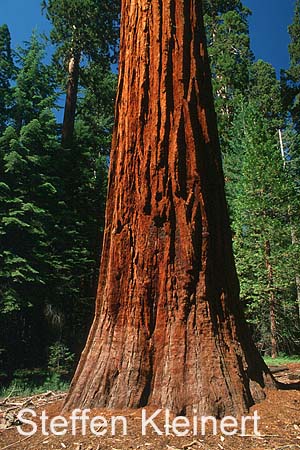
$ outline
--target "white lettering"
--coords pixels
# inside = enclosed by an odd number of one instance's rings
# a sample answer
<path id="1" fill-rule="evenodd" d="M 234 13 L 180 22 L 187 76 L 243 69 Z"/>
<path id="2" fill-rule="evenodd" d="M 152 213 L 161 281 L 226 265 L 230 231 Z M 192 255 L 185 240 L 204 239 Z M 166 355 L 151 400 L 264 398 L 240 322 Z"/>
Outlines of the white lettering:
<path id="1" fill-rule="evenodd" d="M 211 421 L 213 425 L 213 435 L 217 435 L 217 420 L 215 417 L 211 416 L 202 416 L 201 419 L 201 433 L 202 435 L 206 435 L 206 423 L 209 421 Z"/>
<path id="2" fill-rule="evenodd" d="M 122 416 L 112 416 L 111 423 L 111 435 L 114 436 L 116 435 L 116 425 L 118 421 L 123 423 L 122 424 L 123 428 L 122 429 L 122 435 L 125 436 L 127 435 L 127 421 L 126 417 Z"/>
<path id="3" fill-rule="evenodd" d="M 65 417 L 61 416 L 55 416 L 50 422 L 50 431 L 53 435 L 60 436 L 64 436 L 67 432 L 68 422 Z M 58 429 L 61 429 L 61 431 L 56 430 Z"/>
<path id="4" fill-rule="evenodd" d="M 29 408 L 25 408 L 18 413 L 17 419 L 21 422 L 26 425 L 31 425 L 32 429 L 31 431 L 24 431 L 21 426 L 17 426 L 17 431 L 23 436 L 31 436 L 35 434 L 37 430 L 37 425 L 34 421 L 27 419 L 22 416 L 25 414 L 29 414 L 33 417 L 37 417 L 37 415 L 35 411 Z"/>
<path id="5" fill-rule="evenodd" d="M 103 416 L 96 416 L 91 420 L 90 427 L 91 433 L 98 437 L 103 436 L 107 433 L 108 422 L 107 421 Z"/>
<path id="6" fill-rule="evenodd" d="M 220 427 L 221 433 L 228 436 L 231 436 L 236 434 L 238 430 L 238 422 L 236 418 L 230 416 L 226 416 L 221 420 Z M 234 428 L 234 429 L 230 431 L 230 429 L 228 432 L 227 428 Z"/>
<path id="7" fill-rule="evenodd" d="M 179 416 L 173 419 L 172 426 L 173 432 L 176 436 L 180 437 L 185 436 L 189 433 L 190 422 L 188 418 L 183 416 Z M 185 430 L 183 431 L 179 431 L 178 428 L 185 428 Z"/>
<path id="8" fill-rule="evenodd" d="M 161 436 L 163 435 L 163 433 L 158 427 L 153 420 L 155 418 L 160 414 L 162 410 L 160 409 L 156 411 L 147 419 L 147 412 L 144 408 L 142 411 L 142 434 L 144 437 L 147 433 L 147 431 L 146 430 L 148 425 L 152 425 L 151 426 L 156 433 Z"/>

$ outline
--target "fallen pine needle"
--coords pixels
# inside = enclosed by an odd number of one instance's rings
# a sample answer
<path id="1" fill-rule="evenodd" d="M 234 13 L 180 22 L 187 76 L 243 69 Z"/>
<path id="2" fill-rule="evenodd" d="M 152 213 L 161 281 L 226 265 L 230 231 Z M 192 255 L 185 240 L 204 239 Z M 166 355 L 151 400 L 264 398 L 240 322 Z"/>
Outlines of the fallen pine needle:
<path id="1" fill-rule="evenodd" d="M 14 447 L 15 445 L 25 441 L 26 440 L 27 440 L 33 436 L 28 436 L 24 438 L 8 445 L 4 447 L 3 446 L 0 450 L 5 450 L 9 448 Z"/>
<path id="2" fill-rule="evenodd" d="M 286 445 L 279 447 L 276 448 L 276 450 L 282 450 L 286 449 L 291 448 L 291 449 L 300 448 L 300 446 L 296 444 L 297 445 L 293 444 L 291 445 Z"/>
<path id="3" fill-rule="evenodd" d="M 190 443 L 183 446 L 182 449 L 185 450 L 195 445 L 200 445 L 202 446 L 201 442 L 199 441 L 194 440 L 194 441 Z"/>
<path id="4" fill-rule="evenodd" d="M 261 435 L 249 434 L 239 434 L 236 436 L 243 437 L 248 437 L 258 439 L 270 438 L 275 437 L 280 437 L 280 435 L 265 435 L 259 434 Z"/>

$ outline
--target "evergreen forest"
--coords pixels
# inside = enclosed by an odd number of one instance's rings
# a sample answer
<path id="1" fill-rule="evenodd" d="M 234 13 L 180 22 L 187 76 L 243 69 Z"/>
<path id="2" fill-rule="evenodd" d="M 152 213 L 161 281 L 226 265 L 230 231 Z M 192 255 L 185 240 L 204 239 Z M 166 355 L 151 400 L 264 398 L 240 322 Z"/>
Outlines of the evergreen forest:
<path id="1" fill-rule="evenodd" d="M 0 24 L 0 386 L 8 387 L 13 381 L 17 387 L 36 386 L 63 387 L 73 374 L 93 319 L 104 226 L 107 179 L 116 94 L 119 27 L 119 2 L 106 0 L 42 0 L 41 10 L 52 26 L 50 36 L 40 36 L 34 29 L 20 48 L 12 48 L 10 30 L 6 24 Z M 251 50 L 249 30 L 250 10 L 239 0 L 204 0 L 205 22 L 228 205 L 230 213 L 233 246 L 240 285 L 240 298 L 257 347 L 264 356 L 299 355 L 300 351 L 300 0 L 296 0 L 293 20 L 289 27 L 289 67 L 282 70 L 278 80 L 274 66 L 256 58 Z M 51 62 L 48 56 L 51 48 Z"/>

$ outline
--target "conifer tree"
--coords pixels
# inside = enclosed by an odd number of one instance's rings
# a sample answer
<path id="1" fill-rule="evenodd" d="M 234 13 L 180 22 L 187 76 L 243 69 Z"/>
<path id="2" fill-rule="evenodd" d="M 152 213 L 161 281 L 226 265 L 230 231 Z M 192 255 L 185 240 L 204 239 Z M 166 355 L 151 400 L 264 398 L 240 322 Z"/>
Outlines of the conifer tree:
<path id="1" fill-rule="evenodd" d="M 20 67 L 17 74 L 16 81 L 16 86 L 14 90 L 14 104 L 13 115 L 16 128 L 19 132 L 22 126 L 27 124 L 32 120 L 38 117 L 39 113 L 46 108 L 50 108 L 54 106 L 56 96 L 52 69 L 43 63 L 43 59 L 45 54 L 45 45 L 43 45 L 34 31 L 29 42 L 25 44 L 25 48 L 20 48 L 18 52 L 18 62 Z"/>
<path id="2" fill-rule="evenodd" d="M 281 76 L 283 100 L 286 110 L 291 114 L 293 125 L 299 134 L 300 130 L 300 55 L 300 0 L 296 0 L 295 5 L 295 11 L 292 24 L 288 28 L 291 41 L 289 45 L 290 66 L 288 70 L 282 71 Z"/>
<path id="3" fill-rule="evenodd" d="M 51 111 L 55 106 L 57 86 L 54 80 L 54 69 L 43 63 L 44 48 L 35 32 L 24 48 L 18 51 L 18 71 L 13 92 L 13 107 L 10 127 L 3 128 L 0 149 L 0 299 L 0 340 L 7 356 L 5 364 L 7 371 L 39 364 L 45 365 L 47 349 L 56 340 L 71 347 L 78 354 L 81 350 L 92 318 L 96 285 L 98 274 L 106 192 L 106 184 L 113 115 L 116 80 L 109 67 L 110 54 L 93 54 L 93 61 L 85 61 L 81 71 L 82 83 L 85 87 L 80 96 L 77 122 L 71 149 L 62 148 L 59 142 L 59 130 Z M 111 38 L 106 35 L 103 39 L 103 47 L 110 48 Z M 4 124 L 8 121 L 7 110 Z M 33 352 L 26 351 L 32 347 Z"/>
<path id="4" fill-rule="evenodd" d="M 281 95 L 280 84 L 276 77 L 276 72 L 274 67 L 270 64 L 262 60 L 258 60 L 250 66 L 250 75 L 249 96 L 253 102 L 255 102 L 259 110 L 265 118 L 269 121 L 270 129 L 275 133 L 284 125 L 284 115 Z"/>
<path id="5" fill-rule="evenodd" d="M 253 57 L 250 47 L 250 43 L 248 17 L 251 11 L 247 8 L 239 0 L 223 1 L 212 0 L 204 2 L 205 20 L 208 43 L 208 50 L 210 58 L 214 94 L 218 124 L 222 150 L 226 152 L 227 148 L 229 132 L 234 113 L 236 100 L 238 96 L 247 94 L 249 82 L 249 72 Z"/>
<path id="6" fill-rule="evenodd" d="M 75 115 L 77 103 L 78 88 L 80 76 L 80 61 L 85 58 L 95 61 L 101 62 L 104 68 L 108 69 L 111 59 L 111 54 L 114 50 L 116 45 L 118 28 L 117 25 L 119 6 L 117 2 L 111 0 L 107 0 L 99 2 L 95 0 L 43 0 L 42 4 L 47 16 L 53 24 L 53 28 L 51 32 L 51 40 L 58 47 L 54 58 L 64 69 L 68 75 L 66 86 L 66 98 L 62 131 L 62 142 L 64 147 L 68 147 L 72 142 L 75 120 Z"/>
<path id="7" fill-rule="evenodd" d="M 232 213 L 234 237 L 234 247 L 241 288 L 241 298 L 247 309 L 247 316 L 253 327 L 254 334 L 261 347 L 275 357 L 279 350 L 291 350 L 292 342 L 296 343 L 299 336 L 299 327 L 293 318 L 298 311 L 294 293 L 294 278 L 300 265 L 291 241 L 290 213 L 297 206 L 298 198 L 293 180 L 284 168 L 277 135 L 272 128 L 269 120 L 265 118 L 257 103 L 243 104 L 233 123 L 231 149 L 225 159 L 225 165 L 235 169 L 231 171 L 227 185 Z"/>
<path id="8" fill-rule="evenodd" d="M 55 307 L 60 313 L 62 317 L 69 317 L 64 326 L 64 335 L 67 339 L 67 344 L 77 353 L 81 350 L 92 319 L 99 269 L 101 244 L 103 235 L 108 163 L 108 156 L 110 148 L 113 118 L 116 77 L 99 63 L 94 62 L 86 66 L 82 72 L 85 86 L 78 103 L 78 110 L 71 150 L 62 146 L 59 156 L 59 164 L 55 166 L 60 186 L 62 209 L 55 214 L 56 219 L 62 228 L 56 236 L 58 248 L 63 249 L 61 257 L 65 264 L 65 278 L 58 277 L 57 281 L 60 286 L 60 293 L 53 296 L 57 301 Z"/>
<path id="9" fill-rule="evenodd" d="M 295 0 L 295 10 L 292 24 L 288 28 L 290 36 L 290 43 L 288 47 L 290 59 L 290 67 L 285 71 L 282 70 L 281 75 L 282 98 L 286 114 L 286 122 L 283 134 L 283 142 L 287 156 L 286 161 L 287 169 L 290 176 L 294 181 L 295 188 L 299 196 L 300 176 L 299 168 L 300 154 L 300 122 L 299 118 L 300 112 L 300 0 Z M 297 253 L 299 246 L 300 227 L 298 223 L 299 209 L 291 209 L 290 220 L 291 218 L 291 239 Z M 300 272 L 298 271 L 295 276 L 295 280 L 297 296 L 299 308 L 299 319 L 300 317 Z"/>
<path id="10" fill-rule="evenodd" d="M 10 111 L 12 100 L 11 80 L 13 76 L 14 72 L 14 66 L 11 47 L 11 39 L 9 30 L 6 24 L 0 27 L 0 133 L 3 131 L 6 125 L 10 118 Z"/>
<path id="11" fill-rule="evenodd" d="M 7 325 L 0 330 L 4 335 L 3 340 L 9 350 L 8 354 L 15 355 L 8 365 L 12 368 L 19 364 L 29 364 L 36 357 L 37 361 L 42 361 L 46 347 L 45 327 L 39 328 L 44 317 L 43 311 L 47 297 L 45 286 L 50 285 L 49 274 L 53 273 L 51 259 L 51 243 L 50 231 L 54 219 L 52 206 L 56 192 L 55 182 L 51 175 L 56 147 L 56 122 L 49 108 L 54 106 L 55 93 L 49 70 L 42 62 L 43 49 L 35 33 L 24 50 L 20 51 L 19 67 L 13 94 L 14 98 L 14 107 L 12 111 L 12 125 L 6 128 L 0 140 L 1 167 L 0 222 L 1 244 L 0 259 L 1 299 L 0 322 L 17 327 L 12 336 Z"/>
<path id="12" fill-rule="evenodd" d="M 2 185 L 2 191 L 6 195 L 1 197 L 1 215 L 0 219 L 1 247 L 0 277 L 1 281 L 1 321 L 20 322 L 13 336 L 13 341 L 9 342 L 11 335 L 6 331 L 4 341 L 11 345 L 10 350 L 14 355 L 14 366 L 19 363 L 28 364 L 36 357 L 37 361 L 41 361 L 45 344 L 44 328 L 39 330 L 43 316 L 43 310 L 47 296 L 45 286 L 50 284 L 48 279 L 53 269 L 51 262 L 51 245 L 49 241 L 49 229 L 54 220 L 50 206 L 56 191 L 48 174 L 49 166 L 54 162 L 49 160 L 50 154 L 53 150 L 53 140 L 49 134 L 50 127 L 55 134 L 55 122 L 50 112 L 42 111 L 39 117 L 34 119 L 22 127 L 19 133 L 11 127 L 7 128 L 0 140 L 1 153 L 4 163 L 4 171 Z"/>
<path id="13" fill-rule="evenodd" d="M 92 137 L 94 153 L 95 154 L 108 156 L 110 151 L 112 130 L 113 126 L 114 108 L 117 84 L 117 75 L 100 63 L 96 62 L 92 62 L 82 69 L 82 82 L 83 86 L 82 93 L 82 97 L 78 103 L 78 119 L 82 121 L 88 127 L 90 137 Z"/>

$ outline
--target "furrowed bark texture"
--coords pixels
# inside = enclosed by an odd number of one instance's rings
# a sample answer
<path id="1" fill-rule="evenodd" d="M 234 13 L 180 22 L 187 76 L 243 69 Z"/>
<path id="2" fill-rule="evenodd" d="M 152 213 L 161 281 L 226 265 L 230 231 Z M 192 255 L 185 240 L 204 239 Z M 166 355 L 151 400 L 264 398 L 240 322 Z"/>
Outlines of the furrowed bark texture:
<path id="1" fill-rule="evenodd" d="M 65 404 L 65 411 L 77 407 L 101 407 L 120 408 L 153 405 L 169 408 L 178 413 L 188 413 L 194 407 L 200 413 L 218 415 L 241 413 L 262 397 L 265 384 L 273 385 L 273 381 L 252 342 L 239 306 L 239 292 L 231 245 L 231 236 L 224 193 L 224 186 L 200 0 L 122 0 L 122 10 L 120 70 L 116 112 L 116 122 L 111 157 L 106 223 L 95 318 L 89 337 Z"/>

